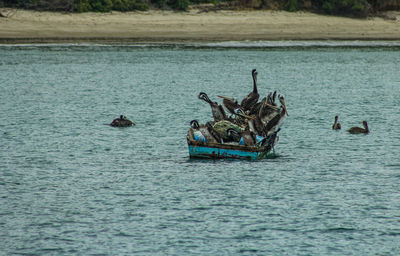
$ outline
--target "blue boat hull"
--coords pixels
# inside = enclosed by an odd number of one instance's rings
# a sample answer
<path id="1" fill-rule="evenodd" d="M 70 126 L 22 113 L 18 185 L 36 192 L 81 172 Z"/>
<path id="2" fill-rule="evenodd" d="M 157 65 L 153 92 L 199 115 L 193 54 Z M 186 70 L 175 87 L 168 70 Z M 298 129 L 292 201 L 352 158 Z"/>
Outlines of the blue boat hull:
<path id="1" fill-rule="evenodd" d="M 266 157 L 270 150 L 260 151 L 248 151 L 248 147 L 226 148 L 217 147 L 217 146 L 213 147 L 201 145 L 193 145 L 189 144 L 189 154 L 191 158 L 214 159 L 222 159 L 226 158 L 231 159 L 240 159 L 255 160 L 260 159 Z"/>
<path id="2" fill-rule="evenodd" d="M 240 159 L 255 160 L 265 158 L 269 155 L 268 154 L 273 148 L 278 139 L 277 132 L 265 138 L 256 145 L 252 146 L 246 146 L 242 144 L 232 144 L 212 143 L 208 143 L 204 140 L 197 139 L 193 136 L 193 132 L 191 128 L 188 130 L 187 140 L 189 151 L 189 155 L 191 158 L 212 159 Z"/>

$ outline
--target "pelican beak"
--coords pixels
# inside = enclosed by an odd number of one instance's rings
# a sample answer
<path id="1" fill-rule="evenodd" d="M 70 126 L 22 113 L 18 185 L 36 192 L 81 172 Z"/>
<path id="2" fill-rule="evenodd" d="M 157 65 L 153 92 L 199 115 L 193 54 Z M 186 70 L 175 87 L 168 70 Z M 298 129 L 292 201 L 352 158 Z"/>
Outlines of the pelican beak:
<path id="1" fill-rule="evenodd" d="M 233 101 L 233 98 L 229 98 L 231 97 L 216 95 L 219 97 L 223 99 L 230 100 L 228 101 Z"/>
<path id="2" fill-rule="evenodd" d="M 266 103 L 264 103 L 266 107 L 276 110 L 279 110 L 279 107 L 272 105 L 269 104 L 265 102 Z"/>
<path id="3" fill-rule="evenodd" d="M 289 116 L 287 111 L 286 104 L 283 104 L 283 107 L 285 112 L 287 116 Z"/>
<path id="4" fill-rule="evenodd" d="M 287 116 L 289 116 L 287 110 L 285 100 L 283 96 L 279 96 L 279 98 L 281 105 L 284 109 L 285 112 Z"/>

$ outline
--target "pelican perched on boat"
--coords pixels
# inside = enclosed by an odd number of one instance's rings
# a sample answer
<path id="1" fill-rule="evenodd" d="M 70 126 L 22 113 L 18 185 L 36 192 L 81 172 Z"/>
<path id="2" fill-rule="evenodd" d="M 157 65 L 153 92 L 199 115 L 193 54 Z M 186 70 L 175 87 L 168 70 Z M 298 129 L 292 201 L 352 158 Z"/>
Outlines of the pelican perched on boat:
<path id="1" fill-rule="evenodd" d="M 357 127 L 353 127 L 348 130 L 349 133 L 354 134 L 358 134 L 362 133 L 367 134 L 369 133 L 369 129 L 368 125 L 366 121 L 362 121 L 364 122 L 362 123 L 364 127 L 364 128 Z"/>
<path id="2" fill-rule="evenodd" d="M 232 128 L 228 128 L 226 131 L 226 141 L 229 142 L 231 141 L 238 142 L 240 141 L 241 137 L 240 133 L 236 130 Z"/>
<path id="3" fill-rule="evenodd" d="M 257 73 L 256 69 L 253 69 L 252 71 L 253 83 L 253 91 L 244 98 L 240 104 L 243 110 L 246 111 L 250 110 L 257 102 L 259 98 L 259 96 L 257 88 Z"/>
<path id="4" fill-rule="evenodd" d="M 250 131 L 248 125 L 245 130 L 242 132 L 242 136 L 244 144 L 247 146 L 254 146 L 256 142 L 256 136 L 254 132 Z"/>
<path id="5" fill-rule="evenodd" d="M 278 134 L 278 133 L 281 129 L 282 128 L 278 128 L 277 130 L 271 133 L 267 136 L 260 142 L 258 143 L 263 146 L 265 145 L 269 145 L 277 143 L 279 139 Z"/>
<path id="6" fill-rule="evenodd" d="M 241 107 L 237 100 L 233 98 L 224 96 L 216 95 L 219 97 L 223 99 L 223 101 L 222 103 L 227 110 L 233 115 L 235 114 L 235 110 L 241 108 Z"/>
<path id="7" fill-rule="evenodd" d="M 248 122 L 248 126 L 250 131 L 256 134 L 261 136 L 265 136 L 266 135 L 264 127 L 264 125 L 261 120 L 260 120 L 258 116 L 256 116 L 252 119 L 249 119 Z"/>
<path id="8" fill-rule="evenodd" d="M 203 136 L 205 139 L 205 141 L 202 141 L 208 143 L 206 142 L 216 143 L 221 141 L 221 139 L 220 138 L 215 136 L 215 132 L 213 131 L 211 131 L 210 126 L 209 124 L 203 125 L 199 125 L 199 124 L 197 120 L 192 120 L 190 123 L 191 128 L 194 130 L 194 134 L 195 138 L 197 134 L 198 138 L 199 137 Z"/>
<path id="9" fill-rule="evenodd" d="M 256 119 L 252 116 L 246 115 L 242 109 L 240 108 L 235 110 L 235 118 L 230 122 L 232 122 L 242 127 L 247 125 L 248 124 L 248 120 L 252 120 Z"/>
<path id="10" fill-rule="evenodd" d="M 259 102 L 258 102 L 255 104 L 253 106 L 248 112 L 249 115 L 258 115 L 259 112 L 262 106 L 267 99 L 267 97 L 265 97 Z"/>
<path id="11" fill-rule="evenodd" d="M 341 125 L 342 124 L 338 123 L 338 116 L 335 116 L 335 120 L 333 126 L 332 124 L 332 129 L 335 130 L 340 130 L 341 129 Z"/>
<path id="12" fill-rule="evenodd" d="M 198 98 L 208 103 L 210 103 L 209 104 L 211 108 L 213 117 L 215 122 L 220 121 L 226 119 L 226 114 L 222 106 L 220 105 L 216 102 L 212 102 L 209 98 L 207 94 L 203 92 L 200 92 L 198 96 Z"/>
<path id="13" fill-rule="evenodd" d="M 271 131 L 273 131 L 282 124 L 286 114 L 288 117 L 288 114 L 284 97 L 281 95 L 278 96 L 278 97 L 281 104 L 281 109 L 278 115 L 276 115 L 266 124 L 265 129 L 267 132 L 268 133 Z"/>
<path id="14" fill-rule="evenodd" d="M 277 93 L 277 91 L 274 91 L 272 94 L 272 92 L 268 95 L 268 99 L 267 103 L 274 106 L 278 106 L 277 105 L 275 102 Z"/>
<path id="15" fill-rule="evenodd" d="M 267 123 L 273 118 L 280 113 L 280 108 L 276 106 L 269 104 L 267 99 L 265 98 L 260 102 L 262 103 L 259 110 L 257 114 L 260 120 L 265 124 Z"/>
<path id="16" fill-rule="evenodd" d="M 124 127 L 133 126 L 136 124 L 133 121 L 129 120 L 126 116 L 122 115 L 120 115 L 120 117 L 113 120 L 111 124 L 110 122 L 110 126 L 117 127 Z"/>
<path id="17" fill-rule="evenodd" d="M 221 137 L 218 132 L 214 129 L 213 124 L 212 122 L 208 122 L 207 121 L 206 126 L 209 132 L 212 136 L 218 143 L 222 143 L 223 142 Z"/>

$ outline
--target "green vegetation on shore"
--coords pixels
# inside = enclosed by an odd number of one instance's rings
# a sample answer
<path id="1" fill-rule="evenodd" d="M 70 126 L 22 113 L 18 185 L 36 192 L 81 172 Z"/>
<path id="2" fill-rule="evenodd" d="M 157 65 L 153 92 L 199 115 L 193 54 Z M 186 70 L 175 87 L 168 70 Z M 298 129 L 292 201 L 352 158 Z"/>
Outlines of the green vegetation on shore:
<path id="1" fill-rule="evenodd" d="M 380 11 L 393 10 L 400 10 L 400 0 L 0 0 L 0 7 L 9 7 L 51 11 L 78 12 L 90 12 L 129 11 L 139 10 L 144 11 L 150 8 L 180 10 L 184 11 L 188 9 L 189 5 L 204 4 L 211 4 L 215 10 L 220 9 L 265 9 L 284 10 L 293 12 L 301 10 L 304 10 L 333 15 L 338 15 L 358 17 L 366 17 Z"/>

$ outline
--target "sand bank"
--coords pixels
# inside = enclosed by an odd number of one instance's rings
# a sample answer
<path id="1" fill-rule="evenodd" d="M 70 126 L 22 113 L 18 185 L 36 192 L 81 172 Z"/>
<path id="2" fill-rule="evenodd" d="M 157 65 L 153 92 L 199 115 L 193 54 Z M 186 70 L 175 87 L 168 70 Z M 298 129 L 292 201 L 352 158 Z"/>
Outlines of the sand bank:
<path id="1" fill-rule="evenodd" d="M 400 40 L 400 13 L 391 13 L 391 19 L 378 18 L 358 19 L 320 15 L 302 12 L 292 13 L 281 11 L 232 11 L 200 12 L 194 9 L 187 12 L 157 11 L 119 13 L 121 12 L 103 13 L 84 13 L 76 14 L 64 13 L 42 12 L 8 9 L 0 9 L 1 13 L 7 17 L 0 17 L 0 43 L 29 42 L 91 42 L 95 41 L 106 42 L 204 42 L 227 41 L 262 40 Z"/>

